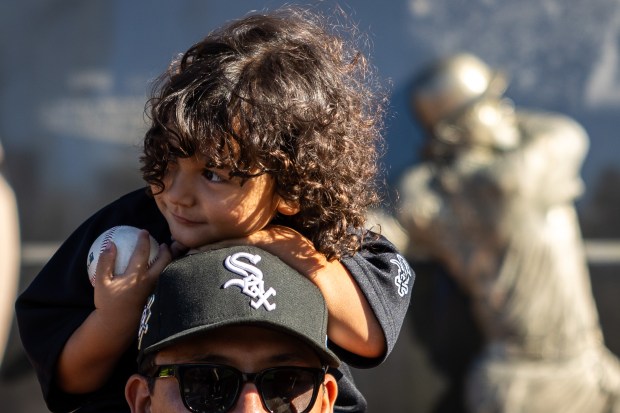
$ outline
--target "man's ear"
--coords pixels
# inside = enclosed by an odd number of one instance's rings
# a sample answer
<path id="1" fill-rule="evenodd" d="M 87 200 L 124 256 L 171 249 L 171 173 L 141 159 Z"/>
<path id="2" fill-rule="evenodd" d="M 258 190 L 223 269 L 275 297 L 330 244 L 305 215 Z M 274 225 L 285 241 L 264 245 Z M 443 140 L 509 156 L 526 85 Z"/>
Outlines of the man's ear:
<path id="1" fill-rule="evenodd" d="M 336 399 L 338 394 L 338 388 L 337 383 L 335 377 L 330 374 L 326 374 L 322 387 L 323 391 L 318 398 L 317 403 L 321 402 L 322 404 L 320 411 L 322 413 L 333 413 Z"/>
<path id="2" fill-rule="evenodd" d="M 125 387 L 125 396 L 132 413 L 146 413 L 150 412 L 151 398 L 148 379 L 143 376 L 134 373 L 128 380 Z"/>
<path id="3" fill-rule="evenodd" d="M 300 211 L 300 207 L 298 202 L 283 199 L 283 198 L 279 196 L 277 208 L 277 211 L 283 215 L 291 216 L 296 214 Z"/>

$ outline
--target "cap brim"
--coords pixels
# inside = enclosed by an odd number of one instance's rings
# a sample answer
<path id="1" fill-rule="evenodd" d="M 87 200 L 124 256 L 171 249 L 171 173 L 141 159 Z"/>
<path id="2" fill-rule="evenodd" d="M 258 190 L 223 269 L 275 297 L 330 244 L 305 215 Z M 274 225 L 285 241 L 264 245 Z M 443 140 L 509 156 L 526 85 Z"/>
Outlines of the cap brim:
<path id="1" fill-rule="evenodd" d="M 234 319 L 224 320 L 218 323 L 199 326 L 179 332 L 146 348 L 140 354 L 138 361 L 139 364 L 144 356 L 153 353 L 178 342 L 207 333 L 224 327 L 248 325 L 247 326 L 263 327 L 276 330 L 292 336 L 309 346 L 317 355 L 323 364 L 330 367 L 339 367 L 341 363 L 338 357 L 332 351 L 327 348 L 326 343 L 317 343 L 287 326 L 262 319 L 250 320 L 246 317 L 242 319 Z"/>

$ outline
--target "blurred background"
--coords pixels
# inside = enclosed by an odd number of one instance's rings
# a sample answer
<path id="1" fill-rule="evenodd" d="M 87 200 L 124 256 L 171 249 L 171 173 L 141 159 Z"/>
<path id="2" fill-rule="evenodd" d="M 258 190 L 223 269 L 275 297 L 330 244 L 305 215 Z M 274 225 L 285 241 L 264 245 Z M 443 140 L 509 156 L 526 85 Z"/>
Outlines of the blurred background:
<path id="1" fill-rule="evenodd" d="M 565 113 L 583 125 L 591 139 L 590 149 L 581 173 L 587 190 L 577 205 L 588 254 L 593 288 L 607 345 L 616 354 L 620 354 L 620 307 L 616 298 L 620 295 L 620 137 L 620 3 L 615 0 L 523 0 L 512 2 L 489 0 L 287 1 L 121 0 L 26 0 L 0 3 L 0 141 L 6 154 L 0 170 L 12 187 L 17 199 L 22 242 L 19 292 L 29 283 L 54 250 L 86 217 L 124 193 L 143 185 L 139 171 L 139 147 L 145 128 L 143 109 L 151 81 L 166 68 L 171 59 L 220 25 L 253 10 L 271 9 L 284 4 L 304 4 L 330 14 L 338 4 L 360 31 L 368 34 L 369 53 L 381 80 L 390 86 L 390 105 L 386 125 L 385 181 L 391 188 L 405 169 L 417 163 L 423 136 L 409 109 L 410 81 L 422 66 L 438 57 L 461 51 L 473 52 L 491 66 L 506 71 L 511 82 L 506 94 L 517 106 Z M 442 373 L 435 368 L 414 324 L 436 322 L 424 317 L 424 287 L 414 288 L 412 305 L 399 342 L 388 361 L 376 370 L 355 372 L 361 389 L 368 397 L 371 412 L 431 412 L 446 385 Z M 34 374 L 23 354 L 14 322 L 1 368 L 0 403 L 7 412 L 46 412 Z M 397 195 L 391 190 L 385 200 L 388 207 Z M 424 268 L 414 268 L 422 278 Z"/>

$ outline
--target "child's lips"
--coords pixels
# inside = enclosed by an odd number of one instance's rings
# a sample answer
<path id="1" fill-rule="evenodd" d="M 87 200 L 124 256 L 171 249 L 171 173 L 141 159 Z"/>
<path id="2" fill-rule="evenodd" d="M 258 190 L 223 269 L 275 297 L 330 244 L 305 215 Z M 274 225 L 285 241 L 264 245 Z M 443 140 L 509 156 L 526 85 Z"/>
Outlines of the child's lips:
<path id="1" fill-rule="evenodd" d="M 201 224 L 201 222 L 195 221 L 173 213 L 171 213 L 171 214 L 176 222 L 183 225 L 197 225 Z"/>

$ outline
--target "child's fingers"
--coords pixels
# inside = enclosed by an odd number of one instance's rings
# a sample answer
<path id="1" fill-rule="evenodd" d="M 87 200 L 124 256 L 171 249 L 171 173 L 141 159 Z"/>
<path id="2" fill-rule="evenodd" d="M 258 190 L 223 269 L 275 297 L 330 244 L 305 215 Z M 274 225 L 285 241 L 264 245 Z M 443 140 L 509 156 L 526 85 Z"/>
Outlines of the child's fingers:
<path id="1" fill-rule="evenodd" d="M 174 258 L 180 257 L 184 255 L 188 252 L 189 248 L 185 246 L 177 241 L 173 241 L 171 245 L 170 246 L 170 251 L 172 255 L 173 259 Z M 160 251 L 161 253 L 161 248 Z"/>
<path id="2" fill-rule="evenodd" d="M 245 238 L 239 238 L 233 239 L 223 240 L 208 244 L 203 245 L 188 251 L 187 250 L 187 254 L 190 254 L 198 252 L 205 252 L 224 248 L 233 246 L 250 245 Z"/>
<path id="3" fill-rule="evenodd" d="M 159 247 L 158 255 L 156 259 L 149 267 L 148 271 L 149 275 L 156 277 L 160 274 L 163 270 L 172 260 L 172 252 L 170 248 L 165 244 L 161 244 Z"/>
<path id="4" fill-rule="evenodd" d="M 104 250 L 100 254 L 96 269 L 95 286 L 100 285 L 106 280 L 112 278 L 113 276 L 116 258 L 117 253 L 116 246 L 113 242 L 109 242 Z"/>
<path id="5" fill-rule="evenodd" d="M 125 272 L 126 274 L 132 272 L 141 268 L 146 268 L 149 259 L 150 251 L 150 242 L 149 235 L 148 231 L 144 230 L 140 230 L 137 241 L 136 246 L 129 260 L 127 268 Z"/>

